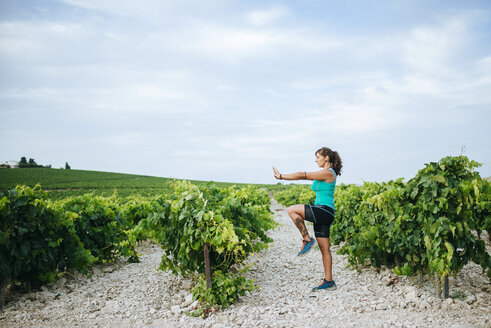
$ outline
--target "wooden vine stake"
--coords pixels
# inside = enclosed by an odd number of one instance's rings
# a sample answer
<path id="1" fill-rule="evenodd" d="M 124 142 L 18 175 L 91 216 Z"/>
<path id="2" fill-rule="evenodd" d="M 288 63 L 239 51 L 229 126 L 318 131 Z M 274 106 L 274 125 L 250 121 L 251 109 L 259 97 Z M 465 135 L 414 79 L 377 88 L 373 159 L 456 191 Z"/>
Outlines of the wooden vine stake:
<path id="1" fill-rule="evenodd" d="M 207 287 L 209 290 L 211 287 L 211 269 L 210 264 L 209 253 L 208 244 L 206 243 L 204 243 L 204 257 L 205 271 Z"/>
<path id="2" fill-rule="evenodd" d="M 4 305 L 5 301 L 5 289 L 7 288 L 9 280 L 6 278 L 0 278 L 0 307 L 1 309 Z"/>
<path id="3" fill-rule="evenodd" d="M 447 276 L 446 275 L 442 284 L 442 282 L 440 278 L 438 277 L 436 273 L 435 274 L 435 278 L 437 282 L 436 288 L 437 290 L 436 294 L 440 296 L 439 297 L 444 299 L 449 298 L 449 277 Z"/>
<path id="4" fill-rule="evenodd" d="M 443 287 L 443 298 L 445 298 L 445 299 L 449 297 L 449 281 L 448 274 L 445 278 L 444 284 Z"/>

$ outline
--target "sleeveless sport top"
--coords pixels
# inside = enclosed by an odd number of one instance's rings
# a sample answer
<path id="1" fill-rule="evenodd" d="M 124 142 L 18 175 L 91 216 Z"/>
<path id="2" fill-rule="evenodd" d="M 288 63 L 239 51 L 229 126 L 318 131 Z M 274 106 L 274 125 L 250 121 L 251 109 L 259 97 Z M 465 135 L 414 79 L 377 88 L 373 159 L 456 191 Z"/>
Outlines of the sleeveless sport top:
<path id="1" fill-rule="evenodd" d="M 332 168 L 328 169 L 334 171 L 335 179 L 332 183 L 328 183 L 322 180 L 314 180 L 311 188 L 316 194 L 315 205 L 326 205 L 334 209 L 335 209 L 334 198 L 334 193 L 337 176 L 335 172 Z"/>

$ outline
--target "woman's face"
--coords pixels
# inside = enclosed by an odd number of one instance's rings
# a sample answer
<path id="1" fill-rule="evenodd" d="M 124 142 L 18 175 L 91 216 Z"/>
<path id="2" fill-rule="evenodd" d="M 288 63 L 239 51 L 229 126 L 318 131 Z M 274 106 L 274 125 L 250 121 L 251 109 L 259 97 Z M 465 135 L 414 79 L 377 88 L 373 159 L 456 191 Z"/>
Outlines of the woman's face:
<path id="1" fill-rule="evenodd" d="M 326 163 L 329 163 L 329 157 L 327 156 L 323 156 L 319 153 L 316 153 L 316 162 L 319 167 L 324 167 Z"/>

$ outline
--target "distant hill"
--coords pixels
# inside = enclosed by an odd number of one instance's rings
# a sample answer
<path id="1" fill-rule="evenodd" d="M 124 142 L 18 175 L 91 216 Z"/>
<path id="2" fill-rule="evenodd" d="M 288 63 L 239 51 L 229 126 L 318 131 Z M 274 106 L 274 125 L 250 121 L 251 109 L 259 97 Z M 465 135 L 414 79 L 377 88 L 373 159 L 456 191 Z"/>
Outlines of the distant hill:
<path id="1" fill-rule="evenodd" d="M 25 168 L 23 169 L 0 169 L 0 191 L 5 191 L 13 188 L 17 185 L 25 185 L 33 187 L 37 184 L 41 185 L 42 189 L 48 191 L 50 198 L 60 198 L 88 193 L 93 193 L 97 195 L 110 196 L 116 192 L 119 196 L 125 196 L 133 194 L 152 195 L 164 193 L 168 188 L 168 182 L 173 180 L 169 178 L 130 174 L 103 172 L 98 171 L 53 169 L 43 168 Z M 189 180 L 196 184 L 205 184 L 209 181 L 203 181 Z M 230 186 L 234 183 L 215 183 L 220 186 Z"/>

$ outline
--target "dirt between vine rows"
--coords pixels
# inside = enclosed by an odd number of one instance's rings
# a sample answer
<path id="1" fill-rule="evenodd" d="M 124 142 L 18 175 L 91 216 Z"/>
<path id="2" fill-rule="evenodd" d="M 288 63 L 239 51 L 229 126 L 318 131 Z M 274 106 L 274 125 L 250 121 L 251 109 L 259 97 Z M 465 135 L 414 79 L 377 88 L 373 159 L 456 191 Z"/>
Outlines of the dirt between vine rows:
<path id="1" fill-rule="evenodd" d="M 275 242 L 269 248 L 249 258 L 254 267 L 249 273 L 258 288 L 240 299 L 234 305 L 211 314 L 206 318 L 188 316 L 185 312 L 193 309 L 196 305 L 190 294 L 192 280 L 157 270 L 162 253 L 159 246 L 148 242 L 139 246 L 138 250 L 141 254 L 141 263 L 128 263 L 123 260 L 107 265 L 96 266 L 92 277 L 78 275 L 66 276 L 54 284 L 18 297 L 10 296 L 10 300 L 0 312 L 0 327 L 199 327 L 491 327 L 491 287 L 488 278 L 481 273 L 480 267 L 472 263 L 466 266 L 456 278 L 450 277 L 450 292 L 455 297 L 443 300 L 436 295 L 433 280 L 427 280 L 421 284 L 420 277 L 396 277 L 389 269 L 364 268 L 360 272 L 346 268 L 347 257 L 335 253 L 340 247 L 333 246 L 333 273 L 338 289 L 333 291 L 312 292 L 312 287 L 320 283 L 323 273 L 320 251 L 316 248 L 303 257 L 295 256 L 301 245 L 299 234 L 289 217 L 284 207 L 273 201 L 272 208 L 280 226 L 270 233 Z"/>

